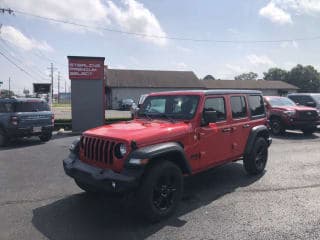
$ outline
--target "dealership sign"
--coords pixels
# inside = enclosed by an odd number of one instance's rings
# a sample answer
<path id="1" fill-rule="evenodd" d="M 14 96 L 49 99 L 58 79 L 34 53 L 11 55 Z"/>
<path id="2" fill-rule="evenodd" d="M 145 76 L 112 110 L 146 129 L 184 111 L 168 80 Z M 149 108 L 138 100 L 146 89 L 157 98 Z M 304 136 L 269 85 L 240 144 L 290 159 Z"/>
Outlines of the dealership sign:
<path id="1" fill-rule="evenodd" d="M 104 79 L 104 58 L 96 57 L 76 57 L 70 56 L 68 57 L 69 63 L 69 78 L 72 80 L 95 80 Z"/>

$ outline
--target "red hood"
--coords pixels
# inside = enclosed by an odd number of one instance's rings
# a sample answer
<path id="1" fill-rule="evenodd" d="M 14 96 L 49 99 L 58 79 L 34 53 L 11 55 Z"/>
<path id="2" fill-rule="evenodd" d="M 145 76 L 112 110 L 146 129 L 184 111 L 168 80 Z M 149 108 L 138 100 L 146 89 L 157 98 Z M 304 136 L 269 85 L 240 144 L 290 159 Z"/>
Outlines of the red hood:
<path id="1" fill-rule="evenodd" d="M 146 143 L 151 144 L 163 141 L 167 139 L 172 139 L 184 134 L 189 130 L 191 130 L 191 123 L 181 121 L 177 122 L 172 122 L 161 120 L 152 120 L 152 121 L 141 119 L 137 119 L 131 121 L 121 122 L 100 127 L 88 130 L 83 134 L 89 135 L 120 140 L 124 140 L 128 142 L 135 140 L 140 147 Z"/>
<path id="2" fill-rule="evenodd" d="M 276 109 L 286 111 L 294 110 L 299 111 L 308 111 L 317 110 L 314 108 L 303 106 L 278 106 L 276 107 L 271 108 L 274 110 Z"/>

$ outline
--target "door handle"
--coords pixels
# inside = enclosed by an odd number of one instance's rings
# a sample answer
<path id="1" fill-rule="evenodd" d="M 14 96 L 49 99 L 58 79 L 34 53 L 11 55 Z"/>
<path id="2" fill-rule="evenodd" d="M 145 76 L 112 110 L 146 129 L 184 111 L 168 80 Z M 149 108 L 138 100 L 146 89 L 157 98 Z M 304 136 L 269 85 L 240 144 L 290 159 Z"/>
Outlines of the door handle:
<path id="1" fill-rule="evenodd" d="M 227 132 L 231 132 L 232 130 L 232 128 L 224 128 L 223 127 L 222 132 L 226 133 Z"/>
<path id="2" fill-rule="evenodd" d="M 249 128 L 250 126 L 250 124 L 245 124 L 244 123 L 243 128 Z"/>

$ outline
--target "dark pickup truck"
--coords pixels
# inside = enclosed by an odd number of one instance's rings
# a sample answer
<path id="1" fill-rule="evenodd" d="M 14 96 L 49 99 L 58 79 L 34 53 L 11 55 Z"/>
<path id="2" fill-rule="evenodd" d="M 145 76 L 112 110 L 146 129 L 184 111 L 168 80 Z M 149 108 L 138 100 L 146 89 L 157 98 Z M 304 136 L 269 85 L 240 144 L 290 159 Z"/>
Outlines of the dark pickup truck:
<path id="1" fill-rule="evenodd" d="M 5 98 L 0 100 L 0 147 L 6 145 L 10 139 L 24 137 L 39 136 L 41 141 L 49 141 L 51 138 L 53 129 L 54 121 L 54 116 L 45 100 L 30 98 Z"/>

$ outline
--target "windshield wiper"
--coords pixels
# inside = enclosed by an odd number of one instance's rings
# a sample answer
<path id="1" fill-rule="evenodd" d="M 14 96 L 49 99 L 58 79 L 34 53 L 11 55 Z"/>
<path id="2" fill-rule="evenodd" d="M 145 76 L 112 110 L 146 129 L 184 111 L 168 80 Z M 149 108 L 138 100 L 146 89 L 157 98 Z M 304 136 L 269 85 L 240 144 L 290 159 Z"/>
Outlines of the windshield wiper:
<path id="1" fill-rule="evenodd" d="M 175 120 L 166 114 L 164 113 L 157 115 L 160 117 L 164 117 L 168 119 L 169 121 L 174 122 L 175 122 Z"/>
<path id="2" fill-rule="evenodd" d="M 149 120 L 151 121 L 152 119 L 149 114 L 148 115 L 145 111 L 144 113 L 139 113 L 139 116 L 144 116 Z"/>

